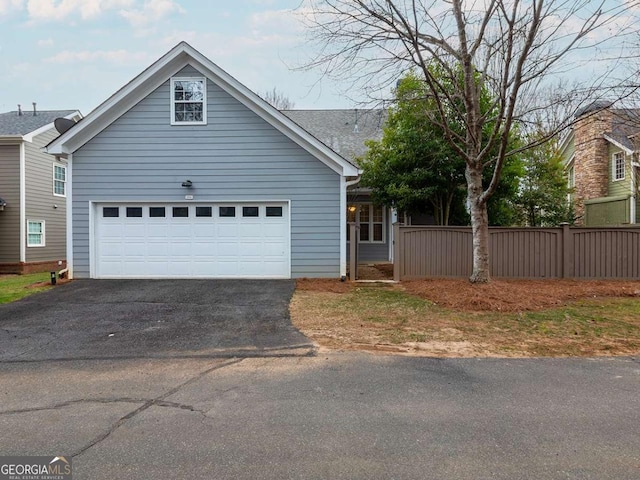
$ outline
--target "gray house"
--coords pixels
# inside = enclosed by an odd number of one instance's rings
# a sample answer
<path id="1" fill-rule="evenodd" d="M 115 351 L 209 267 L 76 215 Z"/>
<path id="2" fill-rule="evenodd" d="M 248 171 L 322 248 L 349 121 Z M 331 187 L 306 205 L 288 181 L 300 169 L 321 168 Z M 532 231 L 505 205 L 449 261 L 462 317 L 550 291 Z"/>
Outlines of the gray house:
<path id="1" fill-rule="evenodd" d="M 58 269 L 58 262 L 66 259 L 65 231 L 67 182 L 67 166 L 62 158 L 58 160 L 42 152 L 42 148 L 59 135 L 52 124 L 60 116 L 74 121 L 81 118 L 79 112 L 71 110 L 57 111 L 36 111 L 35 104 L 33 111 L 27 112 L 21 110 L 0 114 L 0 273 L 25 273 Z"/>
<path id="2" fill-rule="evenodd" d="M 67 258 L 72 278 L 257 278 L 336 277 L 346 275 L 346 236 L 347 186 L 358 178 L 358 168 L 283 114 L 275 109 L 183 41 L 109 98 L 83 120 L 49 144 L 46 151 L 67 163 Z"/>

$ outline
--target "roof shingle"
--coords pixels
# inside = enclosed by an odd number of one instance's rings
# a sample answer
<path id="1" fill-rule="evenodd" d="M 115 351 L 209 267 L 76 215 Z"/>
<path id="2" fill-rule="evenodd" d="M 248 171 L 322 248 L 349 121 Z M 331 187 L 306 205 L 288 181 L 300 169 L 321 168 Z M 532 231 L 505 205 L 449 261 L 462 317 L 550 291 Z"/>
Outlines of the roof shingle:
<path id="1" fill-rule="evenodd" d="M 35 117 L 31 111 L 23 111 L 23 115 L 18 115 L 18 111 L 13 111 L 4 113 L 0 113 L 0 136 L 11 135 L 25 135 L 36 130 L 41 127 L 53 122 L 56 118 L 63 117 L 73 114 L 77 110 L 51 110 L 49 111 L 38 111 Z"/>

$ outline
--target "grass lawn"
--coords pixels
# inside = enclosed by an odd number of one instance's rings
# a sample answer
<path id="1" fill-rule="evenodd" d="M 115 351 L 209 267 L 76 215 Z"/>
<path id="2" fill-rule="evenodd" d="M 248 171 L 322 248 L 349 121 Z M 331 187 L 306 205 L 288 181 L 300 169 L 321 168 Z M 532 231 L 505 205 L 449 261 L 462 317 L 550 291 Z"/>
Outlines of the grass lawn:
<path id="1" fill-rule="evenodd" d="M 330 288 L 305 288 L 300 282 L 291 304 L 291 316 L 294 323 L 300 330 L 324 347 L 332 349 L 353 349 L 392 352 L 411 355 L 476 357 L 481 356 L 569 356 L 640 355 L 640 297 L 617 298 L 612 296 L 573 299 L 556 306 L 535 311 L 471 311 L 442 306 L 408 291 L 403 285 L 373 285 L 351 284 L 342 288 L 327 284 Z"/>
<path id="2" fill-rule="evenodd" d="M 0 304 L 12 302 L 32 294 L 49 289 L 52 286 L 41 286 L 28 288 L 33 284 L 41 282 L 46 282 L 50 281 L 50 272 L 39 273 L 24 275 L 0 275 Z"/>

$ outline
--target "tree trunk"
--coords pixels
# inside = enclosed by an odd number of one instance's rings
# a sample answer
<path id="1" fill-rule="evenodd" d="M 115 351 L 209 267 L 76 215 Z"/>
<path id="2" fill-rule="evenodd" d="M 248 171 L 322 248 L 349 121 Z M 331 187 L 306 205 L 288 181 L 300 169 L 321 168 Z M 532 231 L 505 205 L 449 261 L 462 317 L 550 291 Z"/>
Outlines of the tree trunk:
<path id="1" fill-rule="evenodd" d="M 487 204 L 482 198 L 483 191 L 482 180 L 482 169 L 478 167 L 467 165 L 465 172 L 467 183 L 468 205 L 470 213 L 472 229 L 473 247 L 473 271 L 469 280 L 473 283 L 488 283 L 490 279 L 489 270 L 489 245 L 488 247 L 489 238 Z"/>

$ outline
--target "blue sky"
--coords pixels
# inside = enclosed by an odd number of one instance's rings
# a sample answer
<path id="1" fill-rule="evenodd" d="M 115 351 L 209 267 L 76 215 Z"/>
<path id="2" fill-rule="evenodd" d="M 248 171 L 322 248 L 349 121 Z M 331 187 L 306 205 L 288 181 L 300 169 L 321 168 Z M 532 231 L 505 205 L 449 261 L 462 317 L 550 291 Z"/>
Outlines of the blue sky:
<path id="1" fill-rule="evenodd" d="M 36 101 L 40 110 L 63 109 L 79 109 L 85 115 L 180 41 L 185 40 L 252 90 L 262 93 L 275 87 L 294 101 L 296 108 L 348 108 L 354 105 L 340 91 L 339 85 L 325 80 L 318 84 L 319 72 L 297 72 L 290 68 L 304 63 L 309 57 L 304 28 L 295 10 L 301 0 L 0 0 L 0 112 L 15 110 L 20 103 L 24 109 L 31 109 L 31 103 Z"/>

